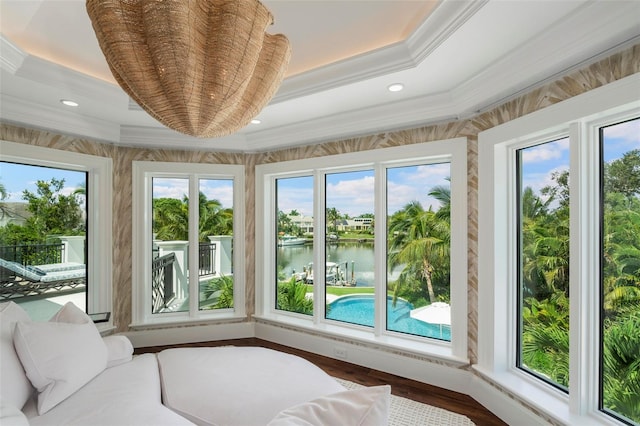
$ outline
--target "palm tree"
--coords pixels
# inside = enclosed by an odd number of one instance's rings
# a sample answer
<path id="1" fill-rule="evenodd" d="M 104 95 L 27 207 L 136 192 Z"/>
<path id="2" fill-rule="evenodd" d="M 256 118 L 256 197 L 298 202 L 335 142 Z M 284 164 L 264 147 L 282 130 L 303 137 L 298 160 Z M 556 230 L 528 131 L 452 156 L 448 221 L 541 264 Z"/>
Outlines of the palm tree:
<path id="1" fill-rule="evenodd" d="M 279 283 L 277 290 L 277 308 L 284 311 L 302 313 L 302 314 L 311 315 L 313 314 L 313 300 L 306 297 L 307 287 L 303 282 L 297 282 L 294 276 L 288 281 Z"/>
<path id="2" fill-rule="evenodd" d="M 522 364 L 528 368 L 551 379 L 562 386 L 567 387 L 569 382 L 569 298 L 562 292 L 555 292 L 547 299 L 540 301 L 530 297 L 523 308 L 522 340 L 521 345 Z"/>
<path id="3" fill-rule="evenodd" d="M 391 217 L 389 225 L 389 269 L 401 265 L 405 265 L 400 277 L 396 283 L 394 293 L 398 293 L 402 284 L 407 282 L 416 272 L 425 280 L 430 303 L 437 301 L 434 289 L 434 280 L 436 276 L 448 278 L 450 246 L 450 226 L 449 221 L 438 218 L 436 213 L 430 210 L 425 211 L 418 201 L 413 201 Z"/>
<path id="4" fill-rule="evenodd" d="M 204 300 L 200 302 L 200 306 L 205 309 L 214 309 L 233 308 L 233 297 L 234 281 L 232 276 L 221 276 L 223 277 L 213 279 L 207 284 L 204 290 Z"/>
<path id="5" fill-rule="evenodd" d="M 187 241 L 189 225 L 189 199 L 185 195 L 182 200 L 167 198 L 154 199 L 153 213 L 154 215 L 153 228 L 160 240 L 172 240 Z M 211 235 L 231 235 L 233 230 L 233 210 L 223 208 L 221 202 L 217 200 L 208 200 L 204 194 L 199 192 L 199 210 L 198 241 L 207 241 L 207 237 Z"/>
<path id="6" fill-rule="evenodd" d="M 330 223 L 334 224 L 333 225 L 333 229 L 332 227 L 333 232 L 337 232 L 337 221 L 341 218 L 340 214 L 336 208 L 332 207 L 333 208 L 327 208 L 326 211 L 326 218 L 327 224 Z"/>
<path id="7" fill-rule="evenodd" d="M 5 187 L 3 183 L 0 182 L 0 200 L 4 200 L 7 198 L 8 194 Z M 1 203 L 0 204 L 0 219 L 4 218 L 7 213 L 6 206 L 4 202 L 3 202 Z"/>
<path id="8" fill-rule="evenodd" d="M 615 320 L 605 319 L 603 335 L 603 404 L 605 408 L 610 409 L 625 416 L 635 422 L 640 422 L 640 401 L 638 397 L 640 393 L 640 332 L 640 310 L 634 309 L 629 311 Z"/>

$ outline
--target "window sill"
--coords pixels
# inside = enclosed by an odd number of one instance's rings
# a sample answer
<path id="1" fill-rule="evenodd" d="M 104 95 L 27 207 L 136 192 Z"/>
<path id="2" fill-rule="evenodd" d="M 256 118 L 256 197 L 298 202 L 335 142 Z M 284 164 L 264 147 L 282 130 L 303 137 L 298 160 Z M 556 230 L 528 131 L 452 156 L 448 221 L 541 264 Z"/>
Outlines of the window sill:
<path id="1" fill-rule="evenodd" d="M 318 324 L 314 324 L 311 318 L 305 318 L 295 315 L 272 314 L 274 315 L 253 315 L 254 319 L 258 322 L 283 327 L 289 327 L 299 331 L 334 339 L 347 339 L 351 342 L 361 344 L 373 348 L 378 348 L 403 354 L 422 357 L 432 360 L 436 360 L 457 368 L 462 366 L 469 365 L 469 360 L 465 357 L 455 356 L 452 352 L 451 344 L 447 342 L 440 342 L 435 340 L 409 336 L 405 337 L 396 333 L 389 332 L 379 336 L 374 335 L 373 331 L 360 326 L 338 325 L 331 321 L 324 321 Z"/>
<path id="2" fill-rule="evenodd" d="M 214 316 L 210 315 L 196 318 L 183 315 L 175 316 L 173 315 L 162 318 L 155 318 L 148 321 L 129 323 L 129 328 L 134 331 L 137 330 L 145 330 L 157 328 L 165 328 L 177 326 L 194 325 L 208 325 L 226 323 L 237 323 L 247 321 L 247 315 L 240 315 L 233 312 L 227 313 L 218 313 Z"/>
<path id="3" fill-rule="evenodd" d="M 568 395 L 561 391 L 529 377 L 524 373 L 517 371 L 508 371 L 498 372 L 490 371 L 477 365 L 471 366 L 480 376 L 517 400 L 552 419 L 562 424 L 599 425 L 623 425 L 625 424 L 599 411 L 580 415 L 571 412 Z"/>
<path id="4" fill-rule="evenodd" d="M 116 328 L 113 324 L 109 322 L 109 323 L 96 324 L 96 327 L 100 333 L 102 337 L 107 336 L 113 334 Z"/>

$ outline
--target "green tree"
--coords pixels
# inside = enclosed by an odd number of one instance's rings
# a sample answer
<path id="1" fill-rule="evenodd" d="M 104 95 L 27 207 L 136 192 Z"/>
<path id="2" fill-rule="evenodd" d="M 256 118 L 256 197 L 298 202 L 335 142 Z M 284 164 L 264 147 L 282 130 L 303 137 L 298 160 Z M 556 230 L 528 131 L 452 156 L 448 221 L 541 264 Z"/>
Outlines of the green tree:
<path id="1" fill-rule="evenodd" d="M 424 279 L 428 300 L 432 303 L 438 300 L 434 288 L 436 283 L 440 284 L 438 296 L 442 299 L 449 300 L 450 225 L 450 220 L 439 218 L 437 214 L 430 210 L 424 210 L 419 202 L 415 201 L 408 204 L 401 210 L 393 214 L 389 221 L 389 268 L 405 265 L 395 285 L 394 292 L 394 298 L 400 292 L 402 286 L 415 282 L 417 278 Z"/>
<path id="2" fill-rule="evenodd" d="M 640 331 L 640 309 L 629 311 L 618 320 L 605 319 L 604 325 L 603 366 L 603 403 L 604 407 L 619 413 L 636 422 L 640 422 Z"/>
<path id="3" fill-rule="evenodd" d="M 605 173 L 606 177 L 605 190 L 606 193 L 619 193 L 629 198 L 640 195 L 640 149 L 635 149 L 625 153 L 622 158 L 615 160 L 610 163 L 605 165 Z"/>
<path id="4" fill-rule="evenodd" d="M 339 212 L 335 207 L 331 207 L 326 209 L 326 217 L 327 227 L 328 225 L 330 231 L 337 232 L 337 221 L 341 219 L 341 216 Z M 329 227 L 329 224 L 333 225 Z"/>
<path id="5" fill-rule="evenodd" d="M 204 300 L 201 300 L 200 305 L 202 309 L 216 309 L 233 308 L 233 301 L 234 281 L 232 276 L 223 276 L 219 278 L 215 278 L 208 282 L 203 292 Z"/>
<path id="6" fill-rule="evenodd" d="M 30 228 L 44 239 L 48 236 L 55 235 L 80 235 L 84 233 L 85 227 L 81 206 L 76 194 L 64 195 L 62 191 L 64 187 L 64 179 L 53 178 L 48 182 L 38 180 L 36 184 L 36 194 L 24 189 L 23 194 L 23 199 L 28 202 L 28 211 L 33 215 L 26 220 L 25 227 Z"/>
<path id="7" fill-rule="evenodd" d="M 173 198 L 157 198 L 153 200 L 153 232 L 157 234 L 157 238 L 161 240 L 170 240 L 187 241 L 189 226 L 189 199 L 185 195 L 181 200 Z M 207 242 L 210 235 L 231 235 L 233 231 L 233 210 L 229 208 L 223 208 L 221 203 L 217 200 L 208 200 L 204 194 L 199 192 L 199 208 L 198 241 Z"/>
<path id="8" fill-rule="evenodd" d="M 536 372 L 541 373 L 562 386 L 569 387 L 569 298 L 562 292 L 555 292 L 547 299 L 539 301 L 534 298 L 528 299 L 523 311 L 522 364 Z"/>
<path id="9" fill-rule="evenodd" d="M 278 283 L 277 292 L 277 309 L 309 315 L 313 315 L 313 300 L 306 297 L 307 287 L 303 282 L 297 282 L 294 276 L 288 281 Z"/>

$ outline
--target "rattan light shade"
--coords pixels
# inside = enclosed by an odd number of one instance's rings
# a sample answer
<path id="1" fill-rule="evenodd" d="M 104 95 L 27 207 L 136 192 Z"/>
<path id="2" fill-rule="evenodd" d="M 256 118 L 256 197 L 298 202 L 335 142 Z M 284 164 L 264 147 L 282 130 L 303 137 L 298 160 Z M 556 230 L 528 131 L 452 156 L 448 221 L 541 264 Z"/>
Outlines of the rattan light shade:
<path id="1" fill-rule="evenodd" d="M 271 35 L 264 31 L 274 21 L 271 13 L 258 0 L 87 0 L 86 7 L 100 46 L 117 83 L 149 114 L 168 127 L 180 132 L 197 137 L 217 137 L 231 134 L 248 124 L 271 99 L 282 82 L 291 54 L 288 40 L 283 34 Z"/>

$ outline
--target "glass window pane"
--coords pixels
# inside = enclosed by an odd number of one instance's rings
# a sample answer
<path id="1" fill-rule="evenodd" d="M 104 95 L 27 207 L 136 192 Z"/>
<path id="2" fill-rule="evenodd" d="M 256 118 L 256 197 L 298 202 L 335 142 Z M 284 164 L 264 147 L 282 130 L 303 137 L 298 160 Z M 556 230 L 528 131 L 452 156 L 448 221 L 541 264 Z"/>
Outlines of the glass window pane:
<path id="1" fill-rule="evenodd" d="M 326 296 L 326 318 L 370 327 L 374 326 L 374 198 L 374 174 L 373 170 L 326 174 L 326 220 L 325 241 L 326 255 L 324 269 L 315 268 L 312 272 L 314 277 L 321 276 L 316 281 L 325 282 Z"/>
<path id="2" fill-rule="evenodd" d="M 449 341 L 451 340 L 450 313 L 450 163 L 391 168 L 387 169 L 387 282 L 388 301 L 386 322 L 388 330 Z"/>
<path id="3" fill-rule="evenodd" d="M 86 244 L 87 218 L 87 172 L 4 162 L 0 162 L 1 177 L 0 184 L 0 279 L 2 286 L 0 301 L 11 300 L 19 304 L 36 320 L 47 320 L 66 302 L 71 301 L 82 310 L 86 310 L 87 269 Z"/>
<path id="4" fill-rule="evenodd" d="M 203 310 L 233 308 L 233 288 L 234 284 L 233 273 L 233 180 L 227 179 L 199 179 L 199 186 L 199 256 L 198 260 L 199 272 L 199 308 Z"/>
<path id="5" fill-rule="evenodd" d="M 309 315 L 313 315 L 313 278 L 312 274 L 313 246 L 313 177 L 309 176 L 276 179 L 276 212 L 277 216 L 276 233 L 277 248 L 276 253 L 277 276 L 276 299 L 276 309 Z"/>
<path id="6" fill-rule="evenodd" d="M 602 349 L 601 372 L 601 407 L 617 416 L 640 423 L 640 118 L 601 129 L 602 175 L 602 189 L 601 278 L 602 300 L 601 345 Z"/>
<path id="7" fill-rule="evenodd" d="M 189 262 L 188 253 L 189 209 L 188 204 L 189 180 L 184 178 L 154 178 L 152 180 L 153 239 L 152 244 L 153 255 L 152 266 L 152 313 L 157 314 L 171 312 L 189 312 L 188 298 L 189 294 L 188 274 Z"/>
<path id="8" fill-rule="evenodd" d="M 517 365 L 524 370 L 568 392 L 569 378 L 569 162 L 568 137 L 558 140 L 517 150 L 518 178 L 518 280 L 519 304 Z"/>

